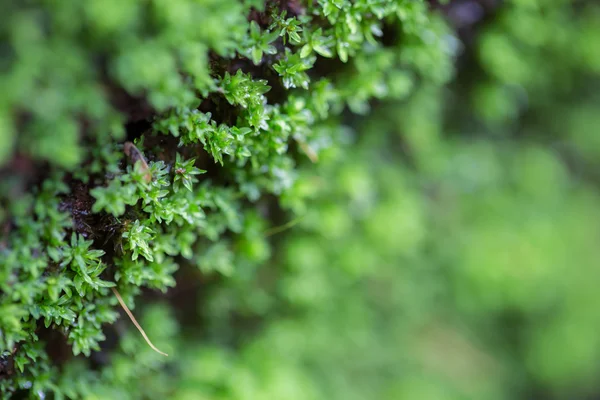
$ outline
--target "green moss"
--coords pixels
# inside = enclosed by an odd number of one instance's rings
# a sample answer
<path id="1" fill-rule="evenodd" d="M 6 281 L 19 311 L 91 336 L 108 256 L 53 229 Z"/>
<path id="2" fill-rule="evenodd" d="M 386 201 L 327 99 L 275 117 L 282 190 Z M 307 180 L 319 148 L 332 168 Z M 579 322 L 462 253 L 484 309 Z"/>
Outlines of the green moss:
<path id="1" fill-rule="evenodd" d="M 592 49 L 599 32 L 594 4 L 509 2 L 478 29 L 478 41 L 468 41 L 454 86 L 444 86 L 455 77 L 455 59 L 465 30 L 454 31 L 428 1 L 343 0 L 289 1 L 154 0 L 147 2 L 9 2 L 1 28 L 0 129 L 0 380 L 2 396 L 38 398 L 129 398 L 294 399 L 513 398 L 541 387 L 557 397 L 593 393 L 598 351 L 595 276 L 597 217 L 595 114 L 598 63 Z M 174 356 L 165 358 L 148 347 L 123 314 L 110 288 L 116 288 L 156 346 Z"/>

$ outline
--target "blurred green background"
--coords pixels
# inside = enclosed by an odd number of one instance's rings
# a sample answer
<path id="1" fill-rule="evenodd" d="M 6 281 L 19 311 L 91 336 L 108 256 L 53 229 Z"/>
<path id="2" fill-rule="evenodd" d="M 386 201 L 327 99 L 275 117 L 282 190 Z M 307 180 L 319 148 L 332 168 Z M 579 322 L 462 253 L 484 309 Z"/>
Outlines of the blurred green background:
<path id="1" fill-rule="evenodd" d="M 198 399 L 198 384 L 205 399 L 590 399 L 600 395 L 600 214 L 599 182 L 600 130 L 600 9 L 593 2 L 541 1 L 511 1 L 500 5 L 486 21 L 463 35 L 465 46 L 454 81 L 444 89 L 423 87 L 407 101 L 380 104 L 367 116 L 348 123 L 356 128 L 343 154 L 329 154 L 317 168 L 307 168 L 294 193 L 310 199 L 305 209 L 296 210 L 305 217 L 282 238 L 275 255 L 250 286 L 243 278 L 211 293 L 205 316 L 215 331 L 205 334 L 214 346 L 196 346 L 188 355 L 178 398 Z M 219 343 L 235 323 L 223 316 L 241 312 L 251 321 L 254 315 L 269 321 L 254 338 L 237 331 L 234 350 Z"/>

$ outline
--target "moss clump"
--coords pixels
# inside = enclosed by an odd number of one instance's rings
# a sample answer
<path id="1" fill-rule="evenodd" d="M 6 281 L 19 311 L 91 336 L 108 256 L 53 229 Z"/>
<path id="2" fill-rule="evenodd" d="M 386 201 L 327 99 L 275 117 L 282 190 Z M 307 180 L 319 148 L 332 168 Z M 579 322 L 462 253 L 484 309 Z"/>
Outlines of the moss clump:
<path id="1" fill-rule="evenodd" d="M 68 346 L 74 355 L 100 352 L 107 324 L 115 324 L 119 308 L 110 288 L 117 287 L 131 309 L 144 288 L 165 291 L 176 284 L 175 272 L 182 266 L 197 268 L 193 275 L 246 276 L 269 257 L 271 245 L 265 234 L 268 228 L 292 219 L 304 197 L 295 191 L 299 165 L 324 159 L 346 138 L 337 118 L 347 106 L 364 113 L 371 98 L 405 98 L 418 79 L 440 83 L 450 74 L 451 52 L 446 40 L 447 29 L 423 2 L 374 2 L 324 1 L 317 4 L 294 2 L 192 1 L 71 4 L 8 4 L 10 18 L 0 32 L 6 40 L 1 114 L 4 125 L 0 146 L 1 160 L 10 176 L 3 180 L 2 292 L 1 349 L 8 377 L 0 382 L 4 394 L 20 391 L 74 395 L 58 383 L 63 362 L 49 361 L 50 347 Z M 402 39 L 385 45 L 381 40 L 385 29 Z M 69 352 L 61 351 L 60 359 L 70 360 Z M 276 200 L 287 195 L 285 204 Z"/>
<path id="2" fill-rule="evenodd" d="M 0 392 L 6 398 L 345 399 L 505 399 L 542 394 L 558 399 L 589 395 L 599 390 L 594 381 L 598 352 L 595 279 L 598 180 L 594 129 L 599 61 L 590 50 L 600 29 L 593 18 L 599 11 L 594 2 L 510 2 L 498 7 L 480 5 L 479 20 L 455 5 L 412 1 L 344 0 L 290 1 L 155 0 L 144 2 L 9 2 L 0 32 L 3 39 L 0 113 Z M 168 359 L 150 349 L 124 316 L 111 289 L 117 289 L 158 348 L 171 355 Z"/>

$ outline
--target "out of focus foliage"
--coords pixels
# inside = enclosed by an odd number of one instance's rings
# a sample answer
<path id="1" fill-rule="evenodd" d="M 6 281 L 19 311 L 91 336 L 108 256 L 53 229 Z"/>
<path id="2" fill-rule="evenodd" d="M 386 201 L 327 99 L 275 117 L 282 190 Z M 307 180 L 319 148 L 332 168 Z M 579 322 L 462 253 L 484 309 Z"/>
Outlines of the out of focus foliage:
<path id="1" fill-rule="evenodd" d="M 416 1 L 156 1 L 12 4 L 0 32 L 4 40 L 0 102 L 1 215 L 0 257 L 0 391 L 15 398 L 158 399 L 583 399 L 599 393 L 600 321 L 597 261 L 600 257 L 599 138 L 600 8 L 592 2 L 516 0 L 489 8 L 485 20 L 455 33 L 439 14 L 452 8 Z M 167 359 L 150 349 L 119 310 L 110 288 L 117 287 L 155 344 L 170 355 Z M 133 141 L 146 160 L 136 162 L 127 140 Z"/>

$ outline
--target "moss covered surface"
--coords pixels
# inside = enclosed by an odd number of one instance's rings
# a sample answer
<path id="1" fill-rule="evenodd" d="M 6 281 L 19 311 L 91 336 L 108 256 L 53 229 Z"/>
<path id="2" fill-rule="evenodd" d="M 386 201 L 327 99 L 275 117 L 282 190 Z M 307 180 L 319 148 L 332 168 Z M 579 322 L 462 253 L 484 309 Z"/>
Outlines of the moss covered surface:
<path id="1" fill-rule="evenodd" d="M 0 118 L 0 384 L 3 396 L 16 398 L 161 399 L 451 399 L 578 398 L 597 393 L 600 315 L 596 288 L 600 211 L 598 195 L 598 95 L 600 64 L 600 9 L 591 1 L 434 2 L 398 0 L 238 1 L 208 0 L 100 1 L 85 2 L 7 2 L 2 26 Z M 167 359 L 148 347 L 120 308 L 111 288 L 116 288 L 155 344 L 170 355 Z"/>

